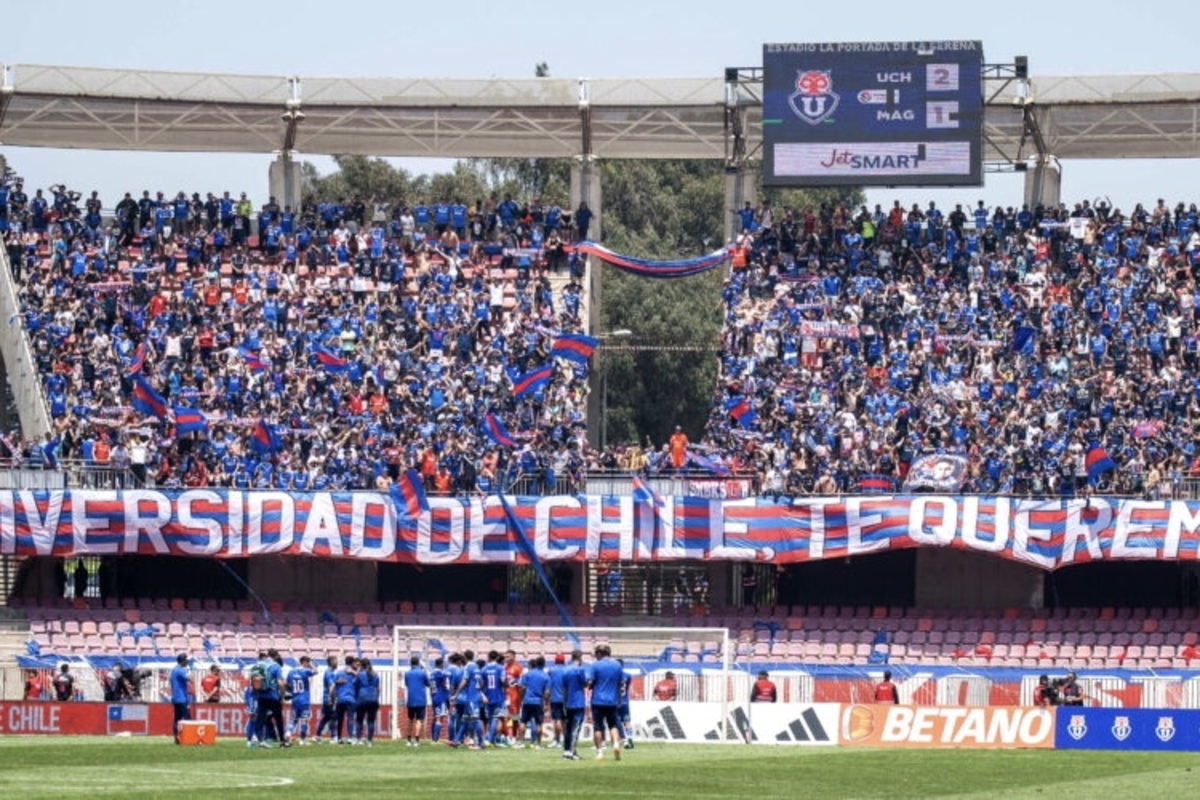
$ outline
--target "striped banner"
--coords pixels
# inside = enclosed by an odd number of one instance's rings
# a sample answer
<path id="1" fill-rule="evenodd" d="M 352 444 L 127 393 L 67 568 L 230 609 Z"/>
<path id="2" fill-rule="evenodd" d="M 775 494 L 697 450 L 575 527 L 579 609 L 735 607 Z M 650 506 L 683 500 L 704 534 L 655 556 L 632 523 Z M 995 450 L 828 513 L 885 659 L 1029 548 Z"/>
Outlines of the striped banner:
<path id="1" fill-rule="evenodd" d="M 619 254 L 593 242 L 585 241 L 575 245 L 576 252 L 594 256 L 617 269 L 645 277 L 656 278 L 674 278 L 687 277 L 713 269 L 730 260 L 732 254 L 724 249 L 714 251 L 706 255 L 688 259 L 655 261 Z"/>
<path id="2" fill-rule="evenodd" d="M 691 497 L 663 497 L 661 506 L 635 502 L 633 497 L 570 496 L 513 498 L 512 511 L 533 532 L 537 556 L 544 560 L 750 560 L 791 563 L 915 547 L 946 547 L 989 554 L 1049 570 L 1075 563 L 1109 560 L 1194 560 L 1200 553 L 1200 502 L 1115 499 L 1043 500 L 948 495 L 882 496 L 808 497 L 788 503 Z M 429 498 L 429 510 L 401 521 L 387 492 L 317 493 L 196 489 L 181 491 L 58 491 L 0 490 L 0 554 L 58 556 L 126 553 L 220 557 L 277 554 L 392 560 L 428 564 L 527 563 L 527 556 L 510 529 L 499 498 Z"/>

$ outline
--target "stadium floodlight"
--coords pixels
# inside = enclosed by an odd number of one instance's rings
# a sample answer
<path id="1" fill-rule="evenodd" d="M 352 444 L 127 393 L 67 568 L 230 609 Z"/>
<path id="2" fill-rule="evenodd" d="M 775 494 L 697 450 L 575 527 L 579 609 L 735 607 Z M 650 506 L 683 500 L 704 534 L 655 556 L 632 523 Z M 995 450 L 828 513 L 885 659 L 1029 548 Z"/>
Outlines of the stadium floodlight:
<path id="1" fill-rule="evenodd" d="M 493 649 L 502 653 L 511 649 L 524 667 L 531 658 L 543 655 L 550 664 L 561 654 L 568 658 L 575 649 L 582 651 L 585 664 L 593 662 L 594 647 L 607 643 L 614 657 L 623 660 L 625 670 L 632 675 L 630 695 L 634 728 L 647 728 L 647 720 L 639 720 L 639 701 L 649 700 L 654 687 L 670 670 L 677 680 L 677 700 L 687 702 L 702 716 L 693 723 L 712 732 L 711 742 L 742 742 L 741 733 L 730 721 L 732 706 L 749 693 L 749 675 L 731 674 L 733 654 L 728 628 L 598 627 L 434 626 L 400 625 L 393 627 L 392 655 L 395 671 L 390 682 L 392 738 L 400 738 L 404 729 L 404 675 L 413 656 L 418 656 L 426 670 L 432 667 L 436 659 L 472 649 L 478 659 Z M 585 726 L 584 734 L 590 738 L 590 727 Z"/>

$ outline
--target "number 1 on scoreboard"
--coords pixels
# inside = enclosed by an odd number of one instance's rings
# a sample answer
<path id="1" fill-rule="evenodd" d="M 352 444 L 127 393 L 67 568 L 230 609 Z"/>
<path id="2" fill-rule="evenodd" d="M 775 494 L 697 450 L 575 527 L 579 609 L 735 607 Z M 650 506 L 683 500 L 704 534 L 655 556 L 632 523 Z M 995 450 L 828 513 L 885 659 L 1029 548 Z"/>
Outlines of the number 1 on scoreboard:
<path id="1" fill-rule="evenodd" d="M 958 115 L 959 111 L 959 103 L 955 101 L 926 102 L 926 129 L 953 129 L 959 127 Z"/>

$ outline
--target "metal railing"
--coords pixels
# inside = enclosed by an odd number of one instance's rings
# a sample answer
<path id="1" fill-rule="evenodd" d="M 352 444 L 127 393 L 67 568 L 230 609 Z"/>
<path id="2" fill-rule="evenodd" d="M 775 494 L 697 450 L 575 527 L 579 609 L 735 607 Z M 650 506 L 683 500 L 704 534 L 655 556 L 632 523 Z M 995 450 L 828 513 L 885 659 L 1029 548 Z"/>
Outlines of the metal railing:
<path id="1" fill-rule="evenodd" d="M 30 340 L 25 334 L 16 284 L 13 278 L 5 248 L 0 247 L 0 355 L 3 359 L 17 408 L 23 434 L 26 438 L 38 441 L 52 429 L 49 407 L 42 392 L 42 385 L 30 346 Z"/>

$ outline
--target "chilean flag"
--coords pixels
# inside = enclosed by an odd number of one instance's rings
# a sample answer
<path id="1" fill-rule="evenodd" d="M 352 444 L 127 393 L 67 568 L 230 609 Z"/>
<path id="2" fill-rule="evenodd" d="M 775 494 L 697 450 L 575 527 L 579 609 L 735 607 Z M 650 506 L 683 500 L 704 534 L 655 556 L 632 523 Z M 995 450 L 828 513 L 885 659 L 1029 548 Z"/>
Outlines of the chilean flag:
<path id="1" fill-rule="evenodd" d="M 239 349 L 239 353 L 244 360 L 245 364 L 251 371 L 258 372 L 269 370 L 270 365 L 258 355 L 255 351 L 243 347 Z"/>
<path id="2" fill-rule="evenodd" d="M 518 443 L 509 433 L 500 420 L 496 417 L 494 413 L 488 413 L 483 420 L 482 429 L 486 436 L 493 442 L 498 445 L 506 447 L 516 447 Z"/>
<path id="3" fill-rule="evenodd" d="M 279 436 L 272 425 L 260 418 L 254 427 L 249 444 L 251 448 L 260 454 L 269 455 L 282 449 L 283 445 Z"/>
<path id="4" fill-rule="evenodd" d="M 167 418 L 169 411 L 166 401 L 141 375 L 135 375 L 131 403 L 134 409 L 148 416 L 153 416 L 163 419 Z"/>
<path id="5" fill-rule="evenodd" d="M 313 353 L 320 364 L 326 371 L 333 373 L 342 373 L 348 371 L 349 367 L 348 361 L 335 353 L 318 345 L 313 348 Z"/>
<path id="6" fill-rule="evenodd" d="M 1089 483 L 1095 485 L 1104 473 L 1116 470 L 1117 464 L 1109 455 L 1106 450 L 1097 445 L 1092 445 L 1086 455 L 1085 462 Z"/>
<path id="7" fill-rule="evenodd" d="M 416 471 L 410 469 L 401 474 L 397 481 L 391 488 L 391 494 L 398 516 L 411 518 L 416 517 L 423 511 L 429 511 L 430 507 L 421 478 Z"/>
<path id="8" fill-rule="evenodd" d="M 202 432 L 207 434 L 208 428 L 205 414 L 198 410 L 186 407 L 177 406 L 173 408 L 175 420 L 176 435 L 179 436 L 195 432 Z"/>
<path id="9" fill-rule="evenodd" d="M 554 339 L 550 352 L 551 356 L 565 359 L 580 364 L 586 364 L 600 341 L 595 338 L 580 334 L 564 334 Z"/>
<path id="10" fill-rule="evenodd" d="M 551 363 L 518 377 L 513 386 L 514 396 L 519 399 L 544 390 L 549 383 L 555 367 Z"/>
<path id="11" fill-rule="evenodd" d="M 736 420 L 741 427 L 745 429 L 751 427 L 755 424 L 757 417 L 757 413 L 745 397 L 733 397 L 726 401 L 725 406 L 727 413 Z"/>
<path id="12" fill-rule="evenodd" d="M 144 341 L 137 346 L 131 362 L 126 369 L 125 376 L 132 377 L 141 373 L 144 367 L 147 351 L 145 342 Z"/>

